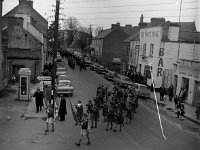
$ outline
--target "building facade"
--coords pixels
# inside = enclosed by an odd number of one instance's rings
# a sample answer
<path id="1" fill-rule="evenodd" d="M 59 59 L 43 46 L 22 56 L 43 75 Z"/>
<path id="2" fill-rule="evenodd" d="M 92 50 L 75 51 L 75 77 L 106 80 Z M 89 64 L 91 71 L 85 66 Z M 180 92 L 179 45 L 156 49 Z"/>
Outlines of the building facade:
<path id="1" fill-rule="evenodd" d="M 43 67 L 46 62 L 47 58 L 47 32 L 48 24 L 47 20 L 42 17 L 33 7 L 33 1 L 21 0 L 19 0 L 19 5 L 18 5 L 13 9 L 3 16 L 3 30 L 8 30 L 8 34 L 12 27 L 10 26 L 8 27 L 9 22 L 11 21 L 10 18 L 19 18 L 16 20 L 20 21 L 19 17 L 20 18 L 24 20 L 20 22 L 20 26 L 13 26 L 16 31 L 12 34 L 16 34 L 12 36 L 17 36 L 16 39 L 12 40 L 8 35 L 8 53 L 11 57 L 9 56 L 8 62 L 9 64 L 9 72 L 10 76 L 15 75 L 18 69 L 25 65 L 15 64 L 14 65 L 13 57 L 15 57 L 14 52 L 12 52 L 16 50 L 16 55 L 21 48 L 23 55 L 28 54 L 23 58 L 29 59 L 31 60 L 33 55 L 34 55 L 33 60 L 37 59 L 37 62 L 35 62 L 35 66 L 38 65 L 37 72 L 41 73 L 43 71 Z M 24 63 L 24 59 L 20 59 L 20 57 L 16 56 L 16 59 L 21 60 L 21 63 Z M 23 52 L 26 48 L 30 53 Z M 38 57 L 36 58 L 38 51 L 40 54 L 38 59 Z M 21 40 L 21 44 L 20 44 L 16 41 Z M 36 73 L 32 69 L 32 73 Z M 38 73 L 33 76 L 35 77 Z M 12 60 L 10 60 L 11 58 L 12 57 Z"/>
<path id="2" fill-rule="evenodd" d="M 185 89 L 187 93 L 186 96 L 185 102 L 186 102 L 193 105 L 198 106 L 200 103 L 200 66 L 200 61 L 189 60 L 185 59 L 181 59 L 178 64 L 177 67 L 175 74 L 176 80 L 176 87 L 177 85 L 176 95 L 180 95 L 179 94 L 181 90 L 181 89 Z"/>
<path id="3" fill-rule="evenodd" d="M 159 88 L 163 83 L 166 88 L 168 88 L 170 84 L 173 84 L 174 78 L 174 65 L 176 65 L 179 59 L 199 60 L 199 53 L 200 49 L 199 40 L 199 35 L 197 35 L 196 39 L 194 39 L 196 32 L 195 34 L 191 31 L 184 31 L 179 29 L 179 26 L 172 24 L 170 25 L 169 25 L 167 30 L 162 26 L 153 27 L 145 28 L 140 30 L 140 49 L 139 53 L 138 66 L 137 70 L 142 73 L 145 73 L 152 69 L 152 73 L 154 80 L 156 89 L 157 88 Z M 147 81 L 147 85 L 151 86 L 151 79 L 150 77 Z"/>
<path id="4" fill-rule="evenodd" d="M 2 10 L 3 0 L 1 0 L 0 5 L 0 90 L 4 88 L 7 84 L 7 62 L 6 47 L 6 43 L 4 38 L 2 34 Z"/>

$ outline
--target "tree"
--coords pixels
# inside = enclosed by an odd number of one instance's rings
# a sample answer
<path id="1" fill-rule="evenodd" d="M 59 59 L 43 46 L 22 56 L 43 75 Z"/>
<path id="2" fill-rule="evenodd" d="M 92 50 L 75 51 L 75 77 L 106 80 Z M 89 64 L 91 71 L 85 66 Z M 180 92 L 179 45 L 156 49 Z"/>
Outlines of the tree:
<path id="1" fill-rule="evenodd" d="M 94 32 L 94 36 L 96 36 L 102 32 L 103 31 L 103 27 L 98 26 L 98 27 L 95 28 Z"/>
<path id="2" fill-rule="evenodd" d="M 80 27 L 80 24 L 77 18 L 70 16 L 72 17 L 70 17 L 64 21 L 64 25 L 63 26 L 64 30 L 68 31 L 67 32 L 67 36 L 68 34 L 67 39 L 67 45 L 71 45 L 74 40 L 79 27 Z"/>

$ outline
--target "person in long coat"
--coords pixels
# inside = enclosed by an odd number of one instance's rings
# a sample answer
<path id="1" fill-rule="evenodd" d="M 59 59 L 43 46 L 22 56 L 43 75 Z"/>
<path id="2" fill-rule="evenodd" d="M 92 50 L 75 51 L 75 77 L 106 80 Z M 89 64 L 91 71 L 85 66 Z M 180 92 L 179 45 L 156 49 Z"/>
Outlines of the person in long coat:
<path id="1" fill-rule="evenodd" d="M 171 102 L 174 95 L 174 88 L 172 84 L 171 85 L 168 90 L 169 98 L 170 103 Z"/>
<path id="2" fill-rule="evenodd" d="M 64 97 L 63 96 L 62 94 L 61 96 L 60 106 L 59 109 L 59 113 L 58 113 L 60 117 L 60 121 L 64 121 L 65 120 L 65 116 L 67 113 L 66 105 L 66 101 Z"/>
<path id="3" fill-rule="evenodd" d="M 43 101 L 43 96 L 44 98 L 43 93 L 44 92 L 40 91 L 40 88 L 38 87 L 36 92 L 34 93 L 33 97 L 35 97 L 36 107 L 36 112 L 37 114 L 39 110 L 42 111 Z"/>

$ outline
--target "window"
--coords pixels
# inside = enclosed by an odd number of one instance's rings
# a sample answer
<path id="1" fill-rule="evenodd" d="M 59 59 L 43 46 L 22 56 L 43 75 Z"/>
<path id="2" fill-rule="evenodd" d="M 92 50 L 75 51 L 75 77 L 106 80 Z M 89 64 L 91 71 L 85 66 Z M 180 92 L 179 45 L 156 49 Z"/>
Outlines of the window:
<path id="1" fill-rule="evenodd" d="M 143 44 L 143 55 L 146 56 L 146 44 Z"/>
<path id="2" fill-rule="evenodd" d="M 154 44 L 150 44 L 150 56 L 153 56 Z"/>

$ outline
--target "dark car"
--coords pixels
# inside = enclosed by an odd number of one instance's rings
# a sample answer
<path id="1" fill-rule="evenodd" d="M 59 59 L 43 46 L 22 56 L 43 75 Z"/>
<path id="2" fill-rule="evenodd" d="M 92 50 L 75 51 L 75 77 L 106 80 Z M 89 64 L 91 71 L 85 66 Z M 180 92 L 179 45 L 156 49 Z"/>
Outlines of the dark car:
<path id="1" fill-rule="evenodd" d="M 92 71 L 96 71 L 98 64 L 96 63 L 92 63 L 90 66 L 90 68 Z"/>
<path id="2" fill-rule="evenodd" d="M 104 66 L 98 65 L 96 71 L 96 72 L 100 74 L 104 74 L 107 73 L 107 70 Z"/>
<path id="3" fill-rule="evenodd" d="M 116 71 L 112 71 L 108 70 L 107 73 L 104 74 L 104 78 L 108 80 L 113 81 L 116 73 L 114 72 Z"/>
<path id="4" fill-rule="evenodd" d="M 133 84 L 134 83 L 130 81 L 132 80 L 128 77 L 117 74 L 114 78 L 113 80 L 115 85 L 116 84 L 120 86 L 120 87 L 127 88 L 128 86 L 132 86 Z"/>

